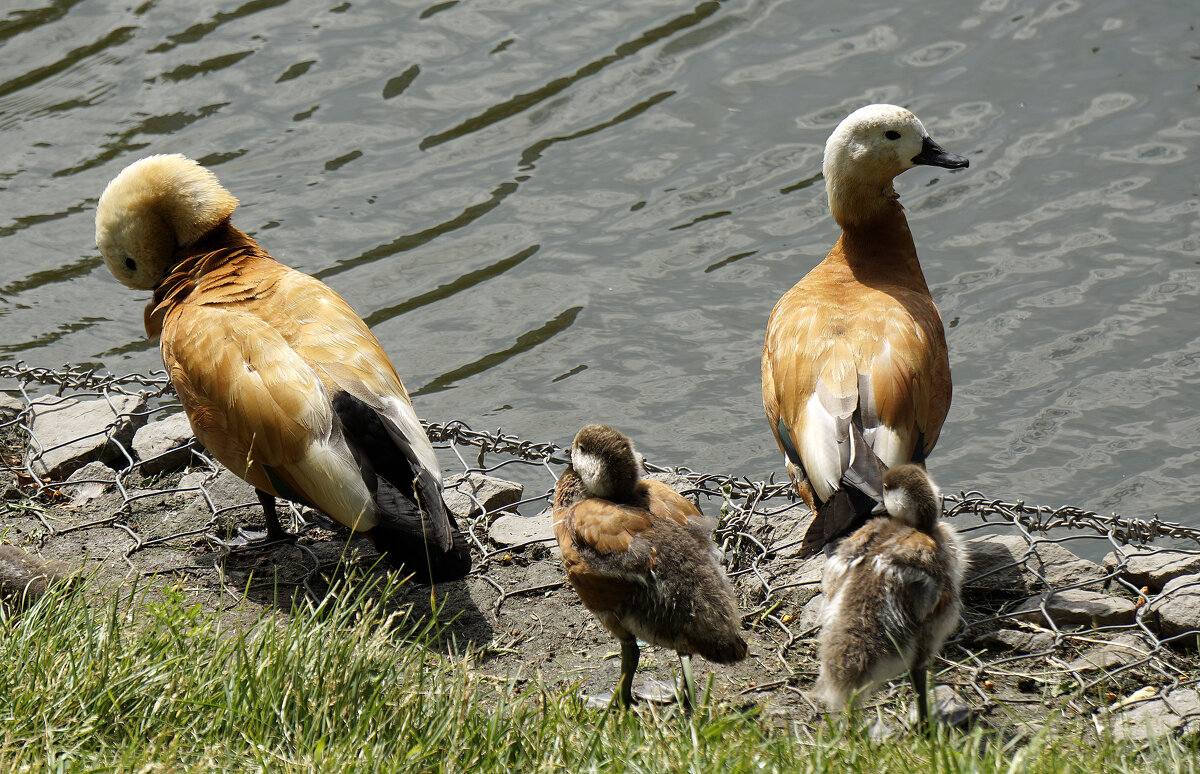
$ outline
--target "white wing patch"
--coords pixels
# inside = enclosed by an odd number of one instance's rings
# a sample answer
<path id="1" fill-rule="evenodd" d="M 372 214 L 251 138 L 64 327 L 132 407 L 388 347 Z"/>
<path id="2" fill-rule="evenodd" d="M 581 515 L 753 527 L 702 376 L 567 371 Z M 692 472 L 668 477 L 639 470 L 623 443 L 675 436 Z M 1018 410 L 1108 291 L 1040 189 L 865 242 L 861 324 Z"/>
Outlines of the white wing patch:
<path id="1" fill-rule="evenodd" d="M 850 419 L 836 417 L 830 414 L 822 404 L 817 392 L 806 401 L 800 437 L 796 439 L 798 450 L 810 483 L 819 500 L 827 501 L 838 488 L 844 471 L 849 466 L 851 453 L 848 429 Z"/>
<path id="2" fill-rule="evenodd" d="M 411 404 L 389 395 L 380 396 L 384 405 L 387 416 L 392 419 L 408 440 L 411 449 L 419 462 L 437 481 L 441 482 L 441 471 L 435 452 Z"/>

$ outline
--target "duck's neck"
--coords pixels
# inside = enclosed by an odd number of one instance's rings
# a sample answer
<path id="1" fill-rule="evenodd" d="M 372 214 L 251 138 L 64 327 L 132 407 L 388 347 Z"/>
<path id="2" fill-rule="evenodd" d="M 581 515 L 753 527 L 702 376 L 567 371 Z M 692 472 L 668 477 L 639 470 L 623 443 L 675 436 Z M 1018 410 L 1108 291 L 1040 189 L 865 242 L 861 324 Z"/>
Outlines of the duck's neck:
<path id="1" fill-rule="evenodd" d="M 208 232 L 193 244 L 177 250 L 172 259 L 172 268 L 155 289 L 145 313 L 145 326 L 149 337 L 154 338 L 161 333 L 164 315 L 171 305 L 182 301 L 194 291 L 206 275 L 223 267 L 240 258 L 274 260 L 255 240 L 235 227 L 226 219 Z"/>
<path id="2" fill-rule="evenodd" d="M 839 166 L 826 163 L 825 170 L 827 193 L 830 210 L 835 220 L 844 228 L 857 227 L 889 216 L 896 211 L 902 212 L 893 183 L 895 178 L 860 178 L 839 173 Z"/>
<path id="3" fill-rule="evenodd" d="M 852 220 L 837 220 L 844 230 L 832 255 L 844 262 L 858 281 L 870 284 L 875 280 L 897 283 L 928 291 L 920 265 L 912 236 L 902 206 L 892 197 L 873 210 L 870 217 L 858 217 Z"/>
<path id="4" fill-rule="evenodd" d="M 195 242 L 187 247 L 179 249 L 176 254 L 176 263 L 182 263 L 196 256 L 212 254 L 219 251 L 224 252 L 249 247 L 261 252 L 261 248 L 255 240 L 234 226 L 229 219 L 225 219 Z"/>

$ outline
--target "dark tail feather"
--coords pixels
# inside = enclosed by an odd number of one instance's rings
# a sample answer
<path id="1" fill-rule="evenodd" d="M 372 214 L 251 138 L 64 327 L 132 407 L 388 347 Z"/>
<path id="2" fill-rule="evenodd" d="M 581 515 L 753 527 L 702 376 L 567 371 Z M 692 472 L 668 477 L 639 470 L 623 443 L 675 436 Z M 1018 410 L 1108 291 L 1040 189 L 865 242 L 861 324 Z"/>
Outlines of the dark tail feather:
<path id="1" fill-rule="evenodd" d="M 816 515 L 803 539 L 800 552 L 802 559 L 814 556 L 822 551 L 824 547 L 851 534 L 872 518 L 882 503 L 882 480 L 887 468 L 867 445 L 856 425 L 851 425 L 853 461 L 844 473 L 838 490 L 824 503 L 818 506 Z"/>
<path id="2" fill-rule="evenodd" d="M 855 489 L 839 489 L 828 501 L 818 507 L 816 515 L 803 539 L 800 551 L 801 559 L 817 555 L 827 545 L 838 541 L 854 532 L 873 517 L 873 512 L 878 504 L 873 498 Z"/>
<path id="3" fill-rule="evenodd" d="M 368 533 L 374 544 L 392 566 L 405 573 L 411 573 L 417 582 L 428 583 L 439 583 L 462 579 L 469 574 L 473 563 L 465 534 L 458 528 L 452 515 L 448 512 L 452 535 L 452 545 L 446 552 L 439 548 L 435 540 L 427 542 L 424 537 L 388 524 L 381 524 Z"/>
<path id="4" fill-rule="evenodd" d="M 702 647 L 698 648 L 698 653 L 706 659 L 712 662 L 722 664 L 730 664 L 743 660 L 747 654 L 747 645 L 744 639 L 738 634 L 731 637 L 719 640 L 712 640 L 701 643 Z"/>

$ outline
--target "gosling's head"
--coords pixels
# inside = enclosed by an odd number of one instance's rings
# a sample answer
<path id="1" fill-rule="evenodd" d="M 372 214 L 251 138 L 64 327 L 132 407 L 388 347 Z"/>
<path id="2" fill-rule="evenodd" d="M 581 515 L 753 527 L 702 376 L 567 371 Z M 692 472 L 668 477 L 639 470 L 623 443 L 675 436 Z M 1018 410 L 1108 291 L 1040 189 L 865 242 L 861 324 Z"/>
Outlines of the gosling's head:
<path id="1" fill-rule="evenodd" d="M 571 452 L 573 468 L 581 478 L 588 493 L 593 496 L 614 501 L 623 501 L 629 499 L 637 482 L 642 478 L 643 469 L 636 452 L 629 438 L 611 426 L 592 424 L 581 429 L 574 439 Z"/>
<path id="2" fill-rule="evenodd" d="M 888 469 L 883 478 L 883 496 L 884 504 L 891 517 L 899 520 L 923 532 L 927 532 L 933 529 L 941 513 L 940 491 L 928 474 L 919 465 L 905 464 Z"/>
<path id="3" fill-rule="evenodd" d="M 182 154 L 149 156 L 128 166 L 111 181 L 101 196 L 96 213 L 96 243 L 109 269 L 120 282 L 135 289 L 154 289 L 170 270 L 174 253 L 180 248 L 190 246 L 231 215 L 238 203 L 210 171 Z"/>
<path id="4" fill-rule="evenodd" d="M 876 104 L 859 108 L 844 119 L 829 137 L 825 147 L 823 173 L 826 180 L 831 209 L 838 222 L 845 225 L 861 221 L 869 217 L 877 205 L 877 199 L 894 199 L 893 178 L 916 165 L 928 165 L 954 169 L 967 167 L 970 163 L 966 158 L 947 152 L 931 139 L 923 124 L 911 111 L 895 105 Z"/>

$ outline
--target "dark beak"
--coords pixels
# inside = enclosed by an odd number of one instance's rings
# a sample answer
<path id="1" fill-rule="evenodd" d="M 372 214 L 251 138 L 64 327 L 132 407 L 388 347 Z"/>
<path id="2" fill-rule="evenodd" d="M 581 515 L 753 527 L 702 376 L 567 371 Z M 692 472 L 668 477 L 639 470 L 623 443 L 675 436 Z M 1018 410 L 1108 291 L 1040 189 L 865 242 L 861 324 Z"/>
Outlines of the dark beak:
<path id="1" fill-rule="evenodd" d="M 969 166 L 969 159 L 946 151 L 930 138 L 926 136 L 923 140 L 923 146 L 921 152 L 911 160 L 916 165 L 927 165 L 953 169 L 965 168 Z"/>

